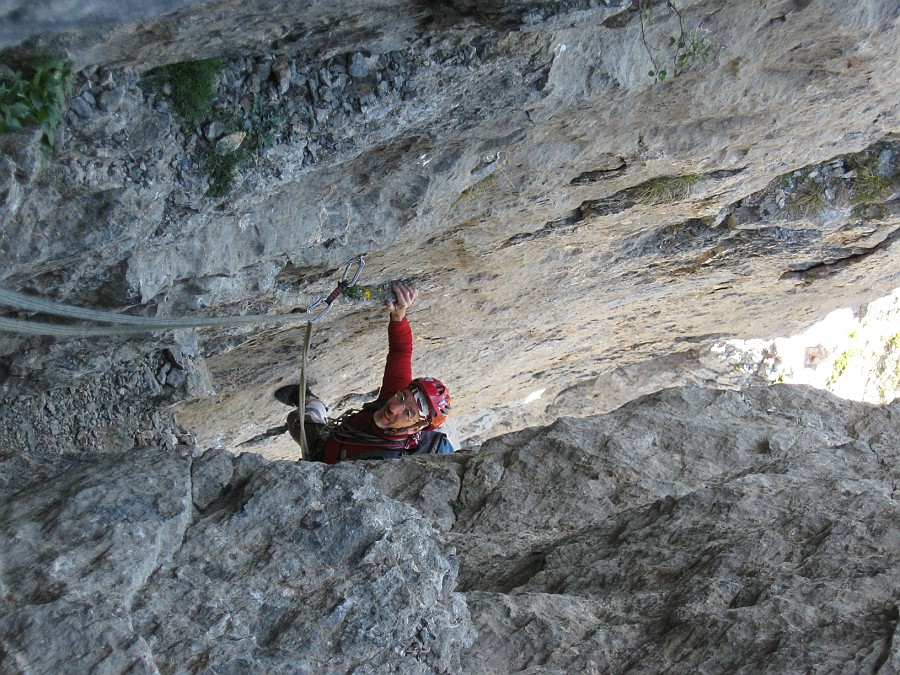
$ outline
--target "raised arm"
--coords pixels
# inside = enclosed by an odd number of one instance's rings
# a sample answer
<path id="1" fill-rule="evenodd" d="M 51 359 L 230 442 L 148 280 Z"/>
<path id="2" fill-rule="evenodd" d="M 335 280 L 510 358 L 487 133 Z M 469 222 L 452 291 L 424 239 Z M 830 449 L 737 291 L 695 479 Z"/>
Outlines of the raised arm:
<path id="1" fill-rule="evenodd" d="M 412 331 L 406 316 L 406 312 L 418 296 L 418 291 L 414 287 L 403 284 L 396 284 L 392 287 L 396 300 L 387 304 L 390 316 L 388 328 L 389 350 L 386 361 L 382 384 L 378 399 L 387 399 L 408 385 L 412 379 L 412 363 L 413 341 Z"/>

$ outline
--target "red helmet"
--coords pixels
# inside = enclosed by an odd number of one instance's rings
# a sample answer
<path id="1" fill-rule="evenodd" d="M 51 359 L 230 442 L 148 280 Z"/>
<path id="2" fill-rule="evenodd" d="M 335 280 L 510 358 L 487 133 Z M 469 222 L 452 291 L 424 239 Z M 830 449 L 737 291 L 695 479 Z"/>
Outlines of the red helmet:
<path id="1" fill-rule="evenodd" d="M 441 426 L 446 420 L 451 408 L 451 399 L 449 391 L 439 380 L 429 377 L 414 379 L 409 386 L 416 394 L 422 394 L 416 397 L 422 416 L 429 419 L 429 423 L 423 430 L 432 430 Z"/>

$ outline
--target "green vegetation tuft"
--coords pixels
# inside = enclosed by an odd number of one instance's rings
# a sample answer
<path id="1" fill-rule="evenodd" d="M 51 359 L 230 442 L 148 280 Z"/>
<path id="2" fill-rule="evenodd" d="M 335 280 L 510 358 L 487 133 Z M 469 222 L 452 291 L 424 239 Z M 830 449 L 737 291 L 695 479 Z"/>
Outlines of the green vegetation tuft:
<path id="1" fill-rule="evenodd" d="M 890 336 L 886 342 L 885 347 L 885 351 L 894 352 L 900 349 L 900 333 L 895 333 Z"/>
<path id="2" fill-rule="evenodd" d="M 824 193 L 824 186 L 818 183 L 814 179 L 807 177 L 802 182 L 795 186 L 788 196 L 786 205 L 788 212 L 797 217 L 811 217 L 821 213 L 827 208 L 827 202 Z"/>
<path id="3" fill-rule="evenodd" d="M 633 188 L 632 197 L 637 202 L 650 205 L 669 203 L 685 199 L 691 195 L 695 186 L 700 182 L 701 178 L 698 174 L 688 174 L 681 176 L 663 176 L 651 179 Z"/>
<path id="4" fill-rule="evenodd" d="M 493 173 L 486 176 L 481 180 L 465 189 L 459 196 L 457 201 L 475 201 L 490 195 L 496 192 L 496 180 Z"/>
<path id="5" fill-rule="evenodd" d="M 187 126 L 198 126 L 211 112 L 216 93 L 218 76 L 222 69 L 222 62 L 217 58 L 197 61 L 182 62 L 160 67 L 148 72 L 145 78 L 150 84 L 159 88 L 166 83 L 170 86 L 172 101 L 176 112 Z"/>
<path id="6" fill-rule="evenodd" d="M 827 379 L 826 384 L 829 387 L 833 386 L 845 373 L 852 359 L 860 355 L 859 349 L 851 348 L 843 352 L 835 359 L 832 372 Z"/>
<path id="7" fill-rule="evenodd" d="M 6 53 L 0 56 L 0 62 L 8 69 L 7 74 L 0 74 L 0 133 L 11 132 L 37 124 L 42 128 L 41 145 L 43 150 L 49 154 L 56 142 L 56 130 L 61 119 L 66 97 L 71 90 L 71 64 L 62 59 L 45 54 L 32 55 L 17 59 Z"/>
<path id="8" fill-rule="evenodd" d="M 204 165 L 210 180 L 210 185 L 206 195 L 210 197 L 219 198 L 229 194 L 239 167 L 248 165 L 256 157 L 275 144 L 276 138 L 285 125 L 287 118 L 283 112 L 270 106 L 264 97 L 257 95 L 248 119 L 242 123 L 238 115 L 231 111 L 219 111 L 209 119 L 221 121 L 225 135 L 241 131 L 247 133 L 239 148 L 231 151 L 223 151 L 211 148 L 206 151 Z"/>
<path id="9" fill-rule="evenodd" d="M 239 150 L 235 151 L 218 152 L 213 148 L 207 152 L 204 166 L 209 179 L 209 186 L 205 196 L 216 198 L 224 197 L 230 193 L 237 170 L 246 160 L 246 153 Z"/>
<path id="10" fill-rule="evenodd" d="M 161 94 L 168 90 L 176 113 L 184 126 L 196 129 L 212 122 L 219 122 L 225 135 L 242 132 L 246 135 L 239 147 L 225 150 L 200 136 L 195 157 L 208 174 L 209 184 L 206 196 L 216 198 L 227 196 L 231 191 L 237 171 L 273 145 L 287 122 L 287 115 L 258 94 L 246 119 L 237 110 L 215 109 L 216 87 L 223 64 L 218 58 L 178 63 L 160 67 L 146 74 L 144 83 Z"/>
<path id="11" fill-rule="evenodd" d="M 877 385 L 877 389 L 881 404 L 889 403 L 894 400 L 897 392 L 900 391 L 900 333 L 894 333 L 885 341 L 884 350 L 884 368 L 883 372 L 884 376 L 879 378 Z"/>
<path id="12" fill-rule="evenodd" d="M 857 173 L 852 183 L 850 203 L 855 207 L 862 208 L 887 196 L 890 190 L 890 186 L 888 180 L 876 171 L 878 160 L 877 156 L 862 153 L 846 158 L 847 165 Z"/>
<path id="13" fill-rule="evenodd" d="M 277 135 L 285 126 L 288 119 L 286 114 L 270 105 L 264 97 L 256 94 L 250 117 L 246 140 L 247 150 L 252 153 L 259 154 L 274 145 Z"/>

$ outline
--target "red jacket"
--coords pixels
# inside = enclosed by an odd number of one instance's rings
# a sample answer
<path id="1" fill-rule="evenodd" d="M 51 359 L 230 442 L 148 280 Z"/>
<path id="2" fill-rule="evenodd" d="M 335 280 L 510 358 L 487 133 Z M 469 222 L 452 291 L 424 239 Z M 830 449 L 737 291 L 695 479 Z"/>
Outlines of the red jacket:
<path id="1" fill-rule="evenodd" d="M 367 404 L 366 408 L 350 418 L 349 423 L 354 429 L 383 438 L 389 439 L 374 422 L 374 413 L 397 392 L 405 388 L 412 380 L 413 335 L 408 320 L 405 318 L 400 322 L 388 321 L 388 338 L 389 350 L 386 360 L 381 388 L 375 404 Z M 333 465 L 342 459 L 359 458 L 371 452 L 377 452 L 378 446 L 359 441 L 348 441 L 332 436 L 327 441 L 324 449 L 323 462 Z M 411 448 L 417 444 L 414 436 L 410 436 L 406 441 Z"/>

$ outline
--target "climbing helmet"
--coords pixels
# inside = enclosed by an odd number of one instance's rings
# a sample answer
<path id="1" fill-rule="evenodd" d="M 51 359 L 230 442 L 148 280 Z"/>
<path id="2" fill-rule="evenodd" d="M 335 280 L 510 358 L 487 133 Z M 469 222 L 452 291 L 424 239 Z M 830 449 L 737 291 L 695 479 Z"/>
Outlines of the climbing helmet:
<path id="1" fill-rule="evenodd" d="M 429 420 L 429 424 L 423 429 L 432 430 L 441 426 L 446 420 L 451 408 L 451 399 L 449 391 L 439 380 L 429 377 L 415 379 L 408 385 L 419 408 L 420 415 L 425 419 Z"/>

